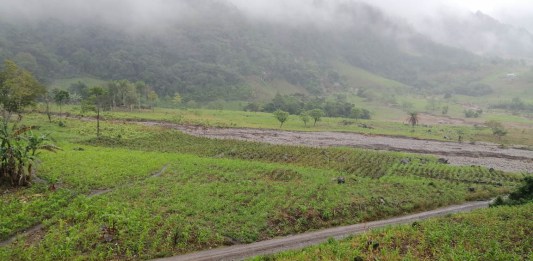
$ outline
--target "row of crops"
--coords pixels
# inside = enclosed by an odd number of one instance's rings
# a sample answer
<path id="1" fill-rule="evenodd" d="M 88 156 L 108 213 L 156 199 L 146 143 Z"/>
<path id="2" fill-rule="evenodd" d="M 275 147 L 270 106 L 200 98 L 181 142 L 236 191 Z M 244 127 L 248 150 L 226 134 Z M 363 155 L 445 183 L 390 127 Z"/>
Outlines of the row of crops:
<path id="1" fill-rule="evenodd" d="M 415 176 L 457 182 L 498 186 L 516 182 L 523 178 L 523 175 L 506 173 L 477 166 L 465 167 L 460 167 L 439 163 L 437 159 L 433 157 L 393 152 L 386 153 L 360 149 L 336 148 L 320 148 L 274 145 L 228 140 L 216 140 L 191 136 L 168 130 L 161 130 L 154 133 L 151 138 L 128 139 L 93 139 L 87 144 L 102 146 L 122 147 L 141 150 L 187 153 L 202 156 L 289 164 L 299 166 L 337 170 L 347 175 L 351 175 L 378 178 L 390 175 L 407 176 Z"/>

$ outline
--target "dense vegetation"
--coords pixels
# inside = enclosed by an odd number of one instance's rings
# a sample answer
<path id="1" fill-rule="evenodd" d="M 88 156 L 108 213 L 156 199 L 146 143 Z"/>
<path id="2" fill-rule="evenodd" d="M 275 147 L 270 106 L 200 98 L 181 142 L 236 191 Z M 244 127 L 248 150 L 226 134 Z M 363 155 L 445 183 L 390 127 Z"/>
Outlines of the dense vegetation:
<path id="1" fill-rule="evenodd" d="M 392 216 L 470 200 L 487 198 L 506 192 L 520 180 L 522 175 L 491 171 L 476 167 L 455 167 L 438 163 L 435 158 L 401 153 L 385 153 L 354 149 L 294 147 L 192 137 L 172 130 L 117 123 L 102 122 L 102 136 L 95 138 L 93 123 L 64 118 L 62 127 L 55 123 L 48 123 L 43 115 L 27 115 L 26 124 L 40 124 L 43 131 L 53 131 L 64 151 L 42 154 L 42 161 L 37 175 L 42 181 L 28 189 L 20 190 L 8 189 L 1 199 L 1 238 L 5 239 L 21 230 L 42 222 L 45 227 L 0 249 L 1 259 L 63 258 L 114 259 L 146 259 L 241 242 L 251 242 L 286 234 Z M 341 176 L 347 181 L 343 184 L 337 184 L 336 179 Z M 408 164 L 401 163 L 404 158 L 411 159 Z"/>
<path id="2" fill-rule="evenodd" d="M 43 21 L 19 18 L 14 21 L 7 18 L 0 19 L 0 60 L 10 58 L 33 73 L 42 81 L 47 83 L 55 79 L 89 75 L 106 80 L 128 79 L 133 82 L 142 81 L 153 87 L 160 97 L 173 96 L 176 91 L 183 94 L 184 102 L 192 100 L 199 102 L 210 101 L 218 99 L 235 100 L 253 99 L 255 94 L 248 81 L 252 78 L 265 82 L 281 80 L 303 88 L 312 95 L 323 94 L 326 90 L 343 89 L 349 85 L 346 76 L 337 70 L 336 65 L 339 61 L 406 84 L 421 90 L 443 92 L 442 85 L 452 88 L 469 83 L 452 77 L 442 77 L 443 73 L 453 75 L 457 71 L 475 72 L 488 61 L 461 50 L 439 45 L 418 34 L 407 26 L 395 22 L 377 9 L 361 3 L 346 4 L 342 9 L 339 19 L 348 21 L 347 26 L 322 28 L 313 26 L 299 25 L 281 26 L 275 22 L 251 19 L 232 6 L 218 1 L 185 1 L 192 11 L 189 18 L 161 26 L 155 30 L 125 30 L 115 26 L 103 26 L 96 21 L 67 23 L 59 19 L 51 19 Z M 474 93 L 485 92 L 485 86 Z"/>
<path id="3" fill-rule="evenodd" d="M 504 199 L 502 197 L 498 197 L 492 205 L 492 206 L 509 205 L 518 205 L 533 202 L 533 176 L 528 176 L 524 178 L 523 185 L 516 190 L 510 193 L 508 197 Z"/>
<path id="4" fill-rule="evenodd" d="M 370 110 L 355 107 L 355 104 L 346 101 L 346 96 L 342 95 L 338 95 L 334 101 L 328 100 L 324 98 L 311 98 L 302 94 L 282 95 L 277 93 L 271 102 L 266 104 L 262 109 L 259 104 L 253 103 L 248 104 L 244 109 L 248 111 L 257 111 L 274 112 L 277 110 L 282 110 L 287 112 L 290 114 L 300 114 L 303 112 L 307 112 L 311 113 L 314 110 L 321 110 L 325 116 L 332 117 L 340 117 L 362 119 L 371 119 Z"/>

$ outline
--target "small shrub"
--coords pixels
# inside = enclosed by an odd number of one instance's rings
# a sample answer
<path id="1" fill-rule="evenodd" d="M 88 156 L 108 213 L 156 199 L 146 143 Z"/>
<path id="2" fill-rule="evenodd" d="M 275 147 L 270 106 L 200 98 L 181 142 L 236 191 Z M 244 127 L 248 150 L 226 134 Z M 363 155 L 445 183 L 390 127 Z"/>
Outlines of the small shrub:
<path id="1" fill-rule="evenodd" d="M 515 191 L 511 193 L 507 199 L 503 199 L 502 197 L 498 197 L 490 206 L 511 205 L 518 205 L 527 203 L 533 201 L 533 176 L 529 176 L 524 178 L 524 184 Z"/>
<path id="2" fill-rule="evenodd" d="M 465 110 L 464 113 L 466 118 L 478 118 L 482 115 L 483 111 L 484 110 L 479 109 L 477 110 L 468 109 L 470 110 Z"/>

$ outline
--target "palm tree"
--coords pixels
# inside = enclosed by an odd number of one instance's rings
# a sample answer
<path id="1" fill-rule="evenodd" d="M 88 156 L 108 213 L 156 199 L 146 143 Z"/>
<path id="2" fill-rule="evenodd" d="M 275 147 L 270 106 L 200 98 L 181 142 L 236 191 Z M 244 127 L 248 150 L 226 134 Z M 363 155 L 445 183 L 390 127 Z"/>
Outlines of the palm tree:
<path id="1" fill-rule="evenodd" d="M 408 123 L 414 128 L 415 125 L 417 125 L 419 121 L 418 117 L 418 113 L 416 112 L 410 112 L 409 114 Z"/>

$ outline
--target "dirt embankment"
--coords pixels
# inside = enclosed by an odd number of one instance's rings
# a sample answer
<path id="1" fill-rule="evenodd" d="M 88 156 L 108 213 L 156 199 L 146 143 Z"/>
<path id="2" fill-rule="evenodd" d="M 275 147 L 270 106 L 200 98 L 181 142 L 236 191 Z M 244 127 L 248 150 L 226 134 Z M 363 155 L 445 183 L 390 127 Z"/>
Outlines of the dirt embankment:
<path id="1" fill-rule="evenodd" d="M 334 132 L 300 132 L 276 130 L 240 128 L 211 128 L 179 125 L 166 123 L 144 122 L 145 125 L 160 126 L 177 129 L 191 135 L 221 139 L 235 139 L 239 140 L 263 142 L 274 144 L 297 145 L 319 147 L 337 146 L 348 147 L 355 147 L 380 150 L 409 152 L 434 155 L 448 159 L 451 164 L 458 165 L 477 165 L 512 172 L 533 172 L 533 151 L 511 148 L 500 148 L 498 144 L 486 143 L 478 143 L 474 144 L 423 140 L 408 138 L 384 136 L 366 135 L 354 133 Z"/>

